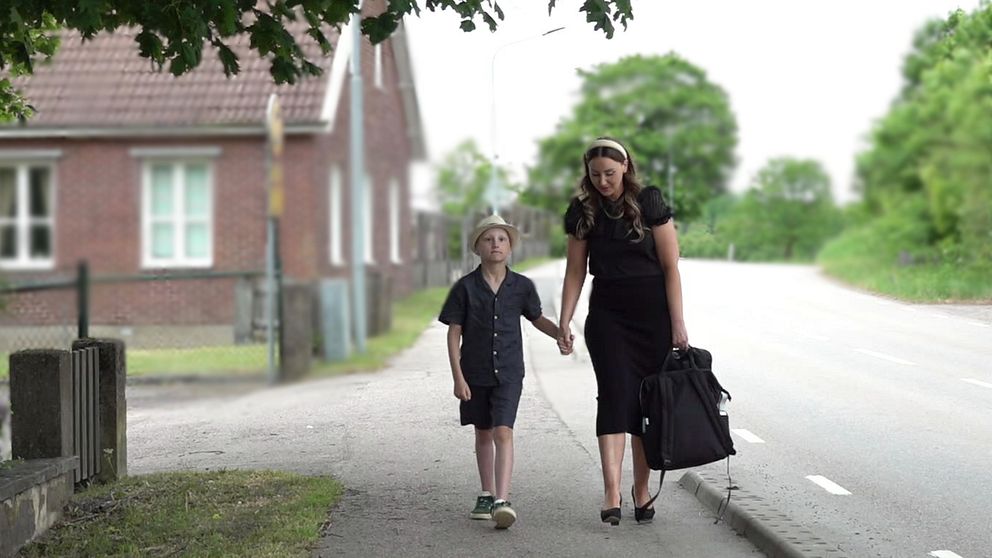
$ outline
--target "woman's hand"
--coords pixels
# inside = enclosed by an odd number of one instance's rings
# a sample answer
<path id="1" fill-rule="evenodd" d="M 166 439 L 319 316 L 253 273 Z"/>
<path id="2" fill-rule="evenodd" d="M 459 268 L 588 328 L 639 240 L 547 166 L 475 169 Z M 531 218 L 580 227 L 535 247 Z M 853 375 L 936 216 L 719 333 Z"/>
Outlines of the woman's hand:
<path id="1" fill-rule="evenodd" d="M 559 350 L 562 355 L 568 355 L 573 352 L 574 334 L 571 333 L 569 325 L 559 328 L 559 334 L 557 339 L 557 343 Z"/>
<path id="2" fill-rule="evenodd" d="M 672 323 L 672 346 L 681 350 L 686 350 L 689 346 L 687 330 L 683 322 Z"/>
<path id="3" fill-rule="evenodd" d="M 467 401 L 471 399 L 471 392 L 469 386 L 465 380 L 461 379 L 455 381 L 454 389 L 453 391 L 456 398 L 462 401 Z"/>

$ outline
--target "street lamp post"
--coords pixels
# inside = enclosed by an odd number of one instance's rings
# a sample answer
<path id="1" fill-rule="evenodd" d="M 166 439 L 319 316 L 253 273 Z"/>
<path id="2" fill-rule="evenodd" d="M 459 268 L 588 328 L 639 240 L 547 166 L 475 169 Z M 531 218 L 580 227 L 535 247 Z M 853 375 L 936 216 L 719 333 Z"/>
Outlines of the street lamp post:
<path id="1" fill-rule="evenodd" d="M 540 34 L 524 38 L 501 45 L 493 52 L 491 62 L 491 141 L 492 157 L 489 182 L 487 186 L 486 198 L 489 203 L 492 214 L 497 215 L 499 202 L 503 198 L 497 174 L 498 153 L 497 140 L 497 117 L 495 78 L 496 77 L 495 66 L 497 55 L 507 47 L 531 40 L 542 38 L 551 34 L 565 29 L 565 27 L 558 27 Z"/>

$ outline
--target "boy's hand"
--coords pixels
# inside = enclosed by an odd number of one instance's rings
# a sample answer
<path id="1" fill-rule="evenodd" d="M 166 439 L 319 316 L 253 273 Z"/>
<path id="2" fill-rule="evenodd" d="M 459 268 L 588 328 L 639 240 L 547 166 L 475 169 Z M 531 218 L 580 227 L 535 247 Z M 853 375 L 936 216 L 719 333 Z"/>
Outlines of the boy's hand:
<path id="1" fill-rule="evenodd" d="M 469 387 L 467 383 L 463 380 L 456 380 L 454 387 L 454 396 L 458 399 L 462 401 L 467 401 L 471 399 L 471 392 Z"/>
<path id="2" fill-rule="evenodd" d="M 573 350 L 574 334 L 571 333 L 569 326 L 559 327 L 559 333 L 557 343 L 559 350 L 562 355 L 567 355 L 571 354 Z"/>

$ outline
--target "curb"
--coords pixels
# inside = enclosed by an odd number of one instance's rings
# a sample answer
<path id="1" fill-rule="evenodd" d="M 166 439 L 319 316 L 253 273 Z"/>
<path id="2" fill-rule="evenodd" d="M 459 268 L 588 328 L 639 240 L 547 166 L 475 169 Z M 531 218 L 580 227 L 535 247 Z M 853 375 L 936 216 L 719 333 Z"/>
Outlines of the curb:
<path id="1" fill-rule="evenodd" d="M 717 517 L 722 510 L 724 519 L 731 528 L 743 535 L 770 558 L 839 558 L 848 556 L 836 545 L 828 542 L 807 528 L 779 512 L 761 497 L 750 493 L 740 488 L 734 488 L 730 503 L 725 505 L 726 497 L 726 481 L 717 481 L 703 473 L 689 471 L 683 475 L 679 481 L 680 486 L 691 493 Z"/>

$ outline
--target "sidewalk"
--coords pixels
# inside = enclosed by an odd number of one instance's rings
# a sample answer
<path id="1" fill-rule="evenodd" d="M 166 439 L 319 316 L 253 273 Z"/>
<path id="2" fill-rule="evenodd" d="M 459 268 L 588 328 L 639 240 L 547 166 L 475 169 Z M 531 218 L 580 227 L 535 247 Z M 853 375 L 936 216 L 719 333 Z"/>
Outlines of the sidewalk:
<path id="1" fill-rule="evenodd" d="M 314 557 L 443 556 L 579 556 L 730 557 L 763 555 L 724 524 L 714 525 L 711 513 L 676 482 L 681 475 L 669 475 L 657 504 L 658 514 L 653 524 L 640 526 L 633 521 L 632 503 L 625 497 L 622 524 L 613 528 L 599 521 L 602 484 L 594 432 L 595 384 L 590 365 L 581 358 L 561 358 L 551 340 L 526 325 L 527 373 L 515 433 L 516 462 L 511 500 L 520 517 L 508 531 L 496 531 L 491 522 L 467 519 L 478 489 L 471 427 L 460 427 L 445 350 L 445 327 L 434 323 L 415 344 L 379 373 L 321 380 L 188 404 L 135 409 L 128 414 L 130 465 L 133 475 L 169 469 L 270 468 L 313 474 L 334 474 L 347 488 L 331 514 L 327 532 L 314 551 Z M 625 471 L 625 487 L 630 481 L 629 453 Z"/>
<path id="2" fill-rule="evenodd" d="M 329 468 L 348 488 L 338 507 L 332 511 L 329 531 L 314 556 L 608 556 L 733 557 L 762 555 L 750 544 L 724 525 L 714 526 L 711 516 L 693 496 L 678 487 L 674 480 L 666 482 L 655 524 L 640 526 L 633 522 L 631 504 L 624 502 L 625 519 L 618 528 L 600 523 L 601 476 L 594 436 L 584 441 L 557 413 L 545 395 L 543 369 L 557 374 L 592 375 L 586 365 L 553 355 L 564 364 L 552 365 L 544 351 L 534 351 L 538 343 L 554 349 L 554 344 L 536 331 L 528 339 L 531 357 L 515 431 L 516 462 L 511 500 L 520 517 L 509 531 L 496 531 L 489 521 L 472 521 L 466 518 L 478 489 L 470 427 L 458 426 L 456 399 L 451 394 L 451 381 L 444 353 L 445 327 L 434 326 L 380 378 L 364 386 L 361 395 L 347 406 L 362 409 L 363 422 L 353 424 L 340 458 Z M 594 408 L 594 399 L 583 406 Z"/>

